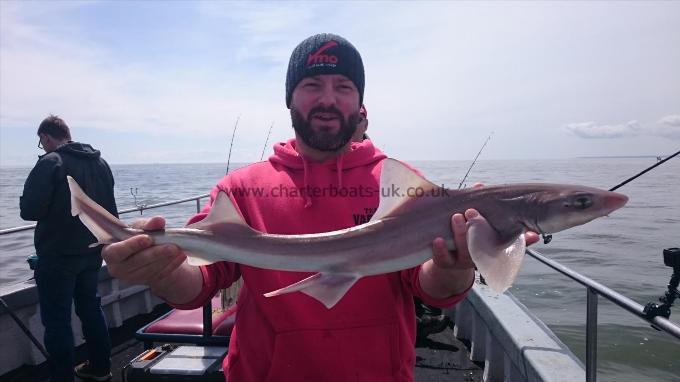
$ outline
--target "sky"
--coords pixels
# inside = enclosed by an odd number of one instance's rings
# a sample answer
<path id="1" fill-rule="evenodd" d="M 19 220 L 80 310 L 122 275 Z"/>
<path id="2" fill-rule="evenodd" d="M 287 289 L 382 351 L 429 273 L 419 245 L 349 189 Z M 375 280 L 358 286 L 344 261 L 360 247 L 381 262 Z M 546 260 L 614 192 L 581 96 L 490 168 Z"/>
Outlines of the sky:
<path id="1" fill-rule="evenodd" d="M 250 163 L 270 154 L 272 144 L 294 136 L 283 90 L 290 51 L 304 38 L 326 31 L 346 37 L 362 54 L 366 75 L 365 103 L 368 110 L 368 132 L 373 142 L 390 156 L 405 160 L 472 160 L 490 134 L 491 138 L 480 159 L 551 159 L 590 156 L 666 155 L 680 150 L 680 2 L 399 2 L 377 1 L 322 2 L 130 1 L 0 1 L 0 166 L 32 166 L 41 152 L 37 147 L 37 126 L 49 113 L 61 116 L 69 124 L 74 140 L 93 144 L 110 163 L 193 163 L 226 162 L 234 126 L 238 120 L 231 161 Z"/>

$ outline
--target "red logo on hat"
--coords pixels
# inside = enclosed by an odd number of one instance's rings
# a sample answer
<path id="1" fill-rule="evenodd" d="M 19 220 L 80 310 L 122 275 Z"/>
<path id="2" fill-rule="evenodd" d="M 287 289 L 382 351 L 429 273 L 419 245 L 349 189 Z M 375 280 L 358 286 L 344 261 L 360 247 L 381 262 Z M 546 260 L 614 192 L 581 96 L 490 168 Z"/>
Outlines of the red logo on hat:
<path id="1" fill-rule="evenodd" d="M 333 47 L 338 45 L 338 43 L 334 41 L 330 41 L 322 46 L 315 52 L 309 55 L 307 61 L 307 66 L 314 64 L 326 64 L 328 63 L 333 64 L 337 64 L 338 60 L 337 56 L 331 55 L 323 54 L 323 52 Z"/>

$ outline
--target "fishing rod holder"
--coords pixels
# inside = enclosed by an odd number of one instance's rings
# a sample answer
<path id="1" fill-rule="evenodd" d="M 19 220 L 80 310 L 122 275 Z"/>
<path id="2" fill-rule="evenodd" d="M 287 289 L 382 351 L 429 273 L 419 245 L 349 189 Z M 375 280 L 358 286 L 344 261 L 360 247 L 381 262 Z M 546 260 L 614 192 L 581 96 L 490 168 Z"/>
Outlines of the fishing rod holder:
<path id="1" fill-rule="evenodd" d="M 643 312 L 647 318 L 653 318 L 657 316 L 662 316 L 668 319 L 671 313 L 671 307 L 676 298 L 680 297 L 680 291 L 677 290 L 680 283 L 680 248 L 667 248 L 663 250 L 664 265 L 673 268 L 673 273 L 670 280 L 667 291 L 658 300 L 662 303 L 649 302 L 644 308 Z M 655 329 L 660 330 L 653 325 L 652 325 Z"/>
<path id="2" fill-rule="evenodd" d="M 138 190 L 139 189 L 135 187 L 133 193 L 133 189 L 131 186 L 130 191 L 131 196 L 134 198 L 134 203 L 138 210 L 139 210 L 141 216 L 143 214 L 143 210 L 145 209 L 147 205 L 144 203 L 138 203 L 137 198 Z"/>

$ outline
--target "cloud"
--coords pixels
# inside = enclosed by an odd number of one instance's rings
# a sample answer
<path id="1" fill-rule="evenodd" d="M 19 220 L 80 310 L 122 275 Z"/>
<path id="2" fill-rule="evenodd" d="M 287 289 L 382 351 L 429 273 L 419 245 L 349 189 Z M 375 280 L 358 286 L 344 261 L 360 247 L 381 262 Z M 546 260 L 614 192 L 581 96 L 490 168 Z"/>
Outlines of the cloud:
<path id="1" fill-rule="evenodd" d="M 222 160 L 220 153 L 238 115 L 242 116 L 234 149 L 251 154 L 236 160 L 259 159 L 269 125 L 276 122 L 271 141 L 291 137 L 290 118 L 283 102 L 283 85 L 289 55 L 294 45 L 311 34 L 326 31 L 346 36 L 362 52 L 367 74 L 366 101 L 371 112 L 369 134 L 380 147 L 389 149 L 390 155 L 407 159 L 471 158 L 491 130 L 510 143 L 497 147 L 494 156 L 504 158 L 528 155 L 517 147 L 536 137 L 545 140 L 531 156 L 573 156 L 574 146 L 557 146 L 560 129 L 538 130 L 536 126 L 560 126 L 580 114 L 589 117 L 563 127 L 577 138 L 656 137 L 677 137 L 677 126 L 656 120 L 677 104 L 680 94 L 676 88 L 680 58 L 677 39 L 680 24 L 673 4 L 651 6 L 642 24 L 636 6 L 610 20 L 611 6 L 601 5 L 573 9 L 572 5 L 524 7 L 447 2 L 348 3 L 320 2 L 302 8 L 276 2 L 195 2 L 171 4 L 116 2 L 0 2 L 0 125 L 5 142 L 0 142 L 0 160 L 22 150 L 16 140 L 34 136 L 35 124 L 51 112 L 62 116 L 80 133 L 92 129 L 108 134 L 109 152 L 135 138 L 151 141 L 143 148 L 160 159 L 178 160 L 176 152 L 199 145 L 206 150 L 200 160 Z M 611 150 L 646 151 L 645 142 L 631 139 L 606 147 Z M 598 126 L 596 121 L 625 121 L 636 118 L 644 123 Z M 590 146 L 577 147 L 585 151 L 610 142 L 592 139 Z M 586 21 L 583 29 L 571 30 L 569 26 Z M 637 57 L 655 57 L 642 65 Z M 630 32 L 638 39 L 631 49 Z M 418 136 L 405 146 L 404 137 Z M 629 31 L 631 25 L 640 25 L 642 30 Z"/>
<path id="2" fill-rule="evenodd" d="M 262 69 L 267 70 L 273 66 L 283 66 L 287 65 L 291 49 L 297 41 L 305 37 L 304 26 L 314 22 L 314 18 L 319 6 L 312 3 L 307 4 L 303 7 L 291 7 L 289 3 L 259 3 L 255 6 L 251 3 L 227 2 L 202 2 L 196 4 L 197 11 L 204 20 L 212 20 L 223 25 L 230 25 L 230 32 L 238 43 L 233 52 L 233 56 L 237 63 L 245 63 L 250 66 L 255 65 Z M 267 64 L 271 64 L 268 69 Z"/>
<path id="3" fill-rule="evenodd" d="M 680 115 L 677 114 L 673 115 L 669 115 L 662 118 L 657 122 L 657 125 L 654 130 L 657 135 L 672 139 L 680 139 Z"/>
<path id="4" fill-rule="evenodd" d="M 234 151 L 233 161 L 250 161 L 259 159 L 267 129 L 274 120 L 279 128 L 273 132 L 272 139 L 286 139 L 291 133 L 283 127 L 290 119 L 283 103 L 282 68 L 278 72 L 264 71 L 256 75 L 244 70 L 224 70 L 220 61 L 198 58 L 162 65 L 145 55 L 120 56 L 111 46 L 87 39 L 79 29 L 64 36 L 42 27 L 33 21 L 40 10 L 13 7 L 6 13 L 3 5 L 0 35 L 0 125 L 2 132 L 0 141 L 0 162 L 28 164 L 35 160 L 35 155 L 16 148 L 16 139 L 33 139 L 37 123 L 50 113 L 62 116 L 73 129 L 77 139 L 84 139 L 86 131 L 101 131 L 108 138 L 105 143 L 97 137 L 90 142 L 104 149 L 112 163 L 155 161 L 220 161 L 226 158 L 224 141 L 231 136 L 231 128 L 240 114 L 238 145 Z M 181 141 L 206 146 L 201 155 L 182 155 L 186 150 Z M 143 140 L 151 143 L 138 148 L 144 155 L 132 153 L 129 140 Z M 64 24 L 64 8 L 50 16 L 59 25 Z M 232 47 L 239 44 L 228 42 Z"/>
<path id="5" fill-rule="evenodd" d="M 653 136 L 667 138 L 675 140 L 680 139 L 680 115 L 676 114 L 661 117 L 655 124 L 651 124 L 644 126 L 634 120 L 628 122 L 623 124 L 613 125 L 598 125 L 594 122 L 569 123 L 564 126 L 565 130 L 579 137 L 587 139 L 607 139 L 622 138 L 638 136 Z"/>
<path id="6" fill-rule="evenodd" d="M 2 49 L 0 71 L 2 86 L 0 90 L 0 124 L 10 127 L 33 126 L 50 112 L 62 116 L 72 125 L 130 133 L 137 132 L 186 134 L 191 133 L 222 134 L 240 113 L 255 125 L 265 127 L 273 120 L 287 117 L 281 106 L 282 92 L 280 82 L 267 81 L 267 76 L 258 82 L 240 73 L 225 71 L 212 71 L 208 79 L 201 70 L 183 71 L 180 66 L 159 67 L 144 57 L 133 57 L 122 63 L 114 51 L 101 44 L 94 44 L 77 31 L 66 37 L 52 34 L 29 20 L 33 17 L 26 8 L 16 7 L 2 18 Z"/>
<path id="7" fill-rule="evenodd" d="M 624 124 L 612 125 L 598 125 L 594 122 L 571 123 L 564 126 L 564 129 L 579 137 L 587 139 L 603 139 L 620 138 L 634 136 L 640 133 L 641 127 L 637 121 L 633 120 Z"/>

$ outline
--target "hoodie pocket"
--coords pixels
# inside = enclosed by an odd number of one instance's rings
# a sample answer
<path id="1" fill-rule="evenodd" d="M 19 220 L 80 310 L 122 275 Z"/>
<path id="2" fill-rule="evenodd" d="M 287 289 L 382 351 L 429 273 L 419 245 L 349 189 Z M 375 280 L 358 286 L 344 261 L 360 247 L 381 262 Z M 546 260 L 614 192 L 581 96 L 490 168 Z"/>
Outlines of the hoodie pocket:
<path id="1" fill-rule="evenodd" d="M 285 381 L 323 381 L 327 382 L 338 381 L 393 381 L 400 370 L 399 332 L 398 324 L 388 324 L 338 329 L 312 330 L 301 330 L 276 334 L 271 366 L 266 381 L 276 382 Z"/>

